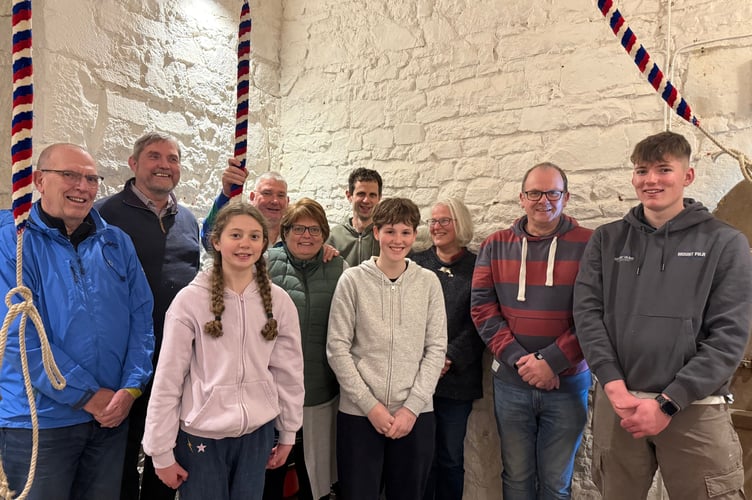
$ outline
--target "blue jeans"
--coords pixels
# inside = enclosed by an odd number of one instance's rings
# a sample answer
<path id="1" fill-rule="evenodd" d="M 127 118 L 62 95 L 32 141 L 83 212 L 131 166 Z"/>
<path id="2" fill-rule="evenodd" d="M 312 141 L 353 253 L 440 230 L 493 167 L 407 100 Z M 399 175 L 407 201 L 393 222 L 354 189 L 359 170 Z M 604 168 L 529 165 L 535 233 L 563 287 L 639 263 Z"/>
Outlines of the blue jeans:
<path id="1" fill-rule="evenodd" d="M 179 488 L 180 500 L 261 500 L 263 495 L 265 468 L 274 443 L 273 420 L 251 433 L 240 436 L 215 440 L 192 435 L 180 430 L 177 439 L 174 451 L 176 460 L 188 473 L 188 479 Z"/>
<path id="2" fill-rule="evenodd" d="M 575 392 L 543 391 L 533 388 L 526 388 L 504 382 L 494 376 L 494 402 L 497 425 L 501 441 L 503 496 L 504 500 L 559 499 L 569 499 L 571 495 L 571 483 L 574 465 L 574 456 L 579 445 L 587 418 L 587 390 Z"/>
<path id="3" fill-rule="evenodd" d="M 433 400 L 434 412 L 436 423 L 436 447 L 431 471 L 423 500 L 462 500 L 464 483 L 464 442 L 468 419 L 472 409 L 473 400 L 458 400 L 434 396 Z"/>
<path id="4" fill-rule="evenodd" d="M 27 498 L 31 500 L 84 500 L 119 499 L 121 478 L 128 426 L 127 421 L 113 429 L 100 427 L 98 423 L 91 422 L 66 427 L 40 430 L 38 459 L 33 485 Z M 23 490 L 28 476 L 32 445 L 32 431 L 28 429 L 2 428 L 0 432 L 0 453 L 10 488 L 18 495 Z"/>

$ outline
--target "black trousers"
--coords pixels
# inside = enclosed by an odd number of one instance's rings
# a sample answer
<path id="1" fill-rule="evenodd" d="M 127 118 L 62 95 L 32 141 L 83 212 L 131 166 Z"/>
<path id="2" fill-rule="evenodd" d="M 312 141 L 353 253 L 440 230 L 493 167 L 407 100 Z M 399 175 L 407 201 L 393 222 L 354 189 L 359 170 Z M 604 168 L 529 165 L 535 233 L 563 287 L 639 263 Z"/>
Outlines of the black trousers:
<path id="1" fill-rule="evenodd" d="M 373 427 L 367 417 L 354 416 L 339 412 L 337 416 L 337 458 L 339 483 L 342 500 L 379 500 L 382 477 L 386 500 L 415 500 L 423 497 L 433 458 L 435 442 L 435 418 L 432 412 L 419 414 L 411 433 L 397 440 L 388 438 L 378 433 Z"/>
<path id="2" fill-rule="evenodd" d="M 263 500 L 283 500 L 284 496 L 284 484 L 289 467 L 294 464 L 295 469 L 298 479 L 299 490 L 296 498 L 299 500 L 313 500 L 309 479 L 307 473 L 304 455 L 304 450 L 301 430 L 296 434 L 296 442 L 291 451 L 285 464 L 277 469 L 266 469 Z"/>
<path id="3" fill-rule="evenodd" d="M 149 391 L 134 401 L 129 414 L 129 426 L 122 478 L 120 500 L 139 500 L 139 474 L 137 468 L 144 430 Z M 143 477 L 141 483 L 140 498 L 144 500 L 174 500 L 176 491 L 168 487 L 156 476 L 151 458 L 145 455 Z"/>

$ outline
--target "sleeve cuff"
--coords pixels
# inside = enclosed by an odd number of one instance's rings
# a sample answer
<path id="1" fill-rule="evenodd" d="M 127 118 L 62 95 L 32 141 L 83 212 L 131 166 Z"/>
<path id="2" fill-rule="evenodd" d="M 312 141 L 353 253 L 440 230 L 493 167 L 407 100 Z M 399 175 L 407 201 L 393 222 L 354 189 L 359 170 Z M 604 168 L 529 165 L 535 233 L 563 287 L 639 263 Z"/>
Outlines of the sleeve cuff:
<path id="1" fill-rule="evenodd" d="M 142 394 L 141 390 L 137 388 L 124 388 L 124 390 L 128 392 L 134 399 L 138 399 Z"/>
<path id="2" fill-rule="evenodd" d="M 152 456 L 152 461 L 155 468 L 160 469 L 166 468 L 176 463 L 174 455 L 173 450 L 169 450 L 169 451 L 161 454 Z"/>
<path id="3" fill-rule="evenodd" d="M 294 445 L 296 438 L 296 431 L 279 431 L 279 443 L 286 445 Z"/>
<path id="4" fill-rule="evenodd" d="M 419 416 L 426 407 L 427 403 L 420 398 L 416 396 L 410 395 L 403 405 L 406 408 L 411 411 L 414 415 Z"/>

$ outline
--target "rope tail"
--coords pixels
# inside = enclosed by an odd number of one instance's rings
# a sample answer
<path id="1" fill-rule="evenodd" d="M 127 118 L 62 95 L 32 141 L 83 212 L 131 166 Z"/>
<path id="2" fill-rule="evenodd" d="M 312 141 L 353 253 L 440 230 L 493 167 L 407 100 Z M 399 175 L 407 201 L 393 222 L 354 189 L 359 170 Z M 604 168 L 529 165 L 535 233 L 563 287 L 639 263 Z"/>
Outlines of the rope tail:
<path id="1" fill-rule="evenodd" d="M 31 27 L 32 9 L 30 0 L 14 0 L 12 7 L 12 38 L 13 100 L 11 152 L 12 160 L 12 207 L 16 231 L 16 287 L 9 290 L 4 300 L 8 310 L 0 330 L 0 367 L 5 353 L 10 325 L 20 315 L 18 339 L 25 391 L 29 405 L 32 425 L 32 449 L 28 477 L 23 490 L 17 499 L 22 500 L 28 496 L 34 480 L 37 462 L 39 441 L 37 412 L 29 370 L 28 355 L 26 349 L 26 325 L 29 318 L 34 323 L 39 337 L 44 369 L 55 389 L 62 390 L 66 383 L 54 360 L 42 321 L 34 305 L 32 291 L 23 285 L 23 235 L 31 207 L 32 188 L 31 175 L 33 108 L 33 92 L 32 35 Z M 10 489 L 0 461 L 0 498 L 11 499 L 14 493 Z M 21 301 L 14 304 L 12 298 L 17 295 L 21 297 Z"/>
<path id="2" fill-rule="evenodd" d="M 665 77 L 658 65 L 653 62 L 648 52 L 637 40 L 636 36 L 617 7 L 615 0 L 597 0 L 598 8 L 608 23 L 612 31 L 640 71 L 669 107 L 674 110 L 676 114 L 696 127 L 718 147 L 724 152 L 735 158 L 739 163 L 744 178 L 752 183 L 752 161 L 741 152 L 736 150 L 724 147 L 701 126 L 700 121 L 693 113 L 689 105 L 669 79 Z"/>
<path id="3" fill-rule="evenodd" d="M 17 499 L 25 499 L 28 495 L 34 480 L 37 462 L 39 441 L 38 432 L 38 418 L 29 369 L 28 354 L 26 348 L 26 326 L 29 319 L 33 322 L 38 332 L 44 369 L 54 389 L 59 390 L 65 388 L 66 382 L 54 360 L 51 348 L 40 316 L 34 305 L 32 291 L 22 283 L 22 258 L 23 232 L 17 234 L 16 253 L 16 280 L 17 286 L 9 290 L 5 298 L 5 304 L 8 310 L 0 331 L 0 365 L 1 367 L 6 348 L 9 328 L 12 322 L 20 315 L 18 337 L 22 371 L 25 390 L 30 410 L 30 416 L 32 424 L 32 445 L 30 467 L 25 487 Z M 6 498 L 10 500 L 12 493 L 8 488 L 8 484 L 0 463 L 0 498 Z M 13 304 L 14 295 L 19 295 L 22 300 Z"/>

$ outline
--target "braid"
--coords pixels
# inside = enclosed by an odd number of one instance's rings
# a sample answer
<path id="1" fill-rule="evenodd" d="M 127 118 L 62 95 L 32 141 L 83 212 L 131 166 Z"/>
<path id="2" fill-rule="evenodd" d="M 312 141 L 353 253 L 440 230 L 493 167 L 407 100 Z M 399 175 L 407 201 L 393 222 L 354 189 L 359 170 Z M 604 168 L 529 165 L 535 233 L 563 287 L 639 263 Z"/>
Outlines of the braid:
<path id="1" fill-rule="evenodd" d="M 211 292 L 211 311 L 214 315 L 215 319 L 206 323 L 203 328 L 207 334 L 215 338 L 222 336 L 223 332 L 222 327 L 221 316 L 225 309 L 224 298 L 224 281 L 222 271 L 221 255 L 217 254 L 214 258 L 214 262 L 212 270 L 211 283 L 212 287 Z"/>
<path id="2" fill-rule="evenodd" d="M 273 340 L 278 336 L 277 322 L 273 315 L 270 280 L 267 273 L 265 258 L 260 258 L 256 263 L 256 278 L 263 304 L 268 320 L 261 332 L 262 336 L 267 340 Z"/>

